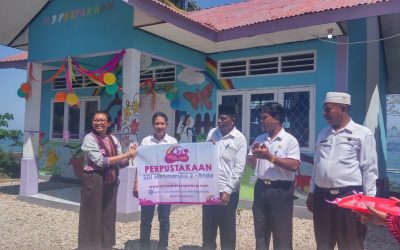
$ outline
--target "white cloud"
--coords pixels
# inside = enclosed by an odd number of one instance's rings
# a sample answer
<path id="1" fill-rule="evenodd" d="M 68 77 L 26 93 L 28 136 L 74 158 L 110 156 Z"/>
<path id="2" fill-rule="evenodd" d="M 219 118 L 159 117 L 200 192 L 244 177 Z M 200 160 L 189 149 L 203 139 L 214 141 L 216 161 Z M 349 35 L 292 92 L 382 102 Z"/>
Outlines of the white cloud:
<path id="1" fill-rule="evenodd" d="M 143 54 L 141 54 L 140 59 L 140 68 L 141 70 L 145 69 L 151 65 L 152 63 L 152 58 L 150 56 Z"/>
<path id="2" fill-rule="evenodd" d="M 190 85 L 196 84 L 200 84 L 204 82 L 205 81 L 205 77 L 203 73 L 197 72 L 195 69 L 191 68 L 184 68 L 178 75 L 178 80 L 179 80 L 186 83 Z"/>

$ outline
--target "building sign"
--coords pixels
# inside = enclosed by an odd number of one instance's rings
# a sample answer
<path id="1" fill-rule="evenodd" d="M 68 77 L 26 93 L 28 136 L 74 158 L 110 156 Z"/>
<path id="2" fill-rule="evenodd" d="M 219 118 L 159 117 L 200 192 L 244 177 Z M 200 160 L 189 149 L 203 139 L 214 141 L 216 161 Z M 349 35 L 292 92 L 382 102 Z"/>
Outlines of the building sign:
<path id="1" fill-rule="evenodd" d="M 114 8 L 114 3 L 111 1 L 99 5 L 76 9 L 52 15 L 53 16 L 48 16 L 43 19 L 43 23 L 47 25 L 50 24 L 56 24 L 63 23 L 68 21 L 75 20 L 82 17 L 100 14 L 100 13 L 111 10 Z"/>
<path id="2" fill-rule="evenodd" d="M 138 169 L 139 203 L 142 205 L 167 204 L 219 204 L 219 198 L 218 184 L 219 176 L 219 170 L 217 152 L 217 148 L 211 143 L 205 142 L 203 143 L 188 143 L 176 145 L 161 145 L 143 146 L 139 148 L 135 164 Z"/>

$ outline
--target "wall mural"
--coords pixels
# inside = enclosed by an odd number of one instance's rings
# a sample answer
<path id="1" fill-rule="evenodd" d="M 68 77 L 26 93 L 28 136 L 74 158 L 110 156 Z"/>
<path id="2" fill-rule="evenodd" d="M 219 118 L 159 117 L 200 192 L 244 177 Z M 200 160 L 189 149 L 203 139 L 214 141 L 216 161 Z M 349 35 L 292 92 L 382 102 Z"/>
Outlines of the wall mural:
<path id="1" fill-rule="evenodd" d="M 210 129 L 215 126 L 216 122 L 215 109 L 215 89 L 220 89 L 213 82 L 209 80 L 203 72 L 199 72 L 193 69 L 177 66 L 177 78 L 176 82 L 166 84 L 156 87 L 153 81 L 145 84 L 141 85 L 141 93 L 136 93 L 131 100 L 122 101 L 122 89 L 118 87 L 118 91 L 112 95 L 107 92 L 105 87 L 99 87 L 93 90 L 91 96 L 101 96 L 101 106 L 110 113 L 113 121 L 112 130 L 119 139 L 124 151 L 128 148 L 130 144 L 136 141 L 139 125 L 139 101 L 140 95 L 154 95 L 155 90 L 159 94 L 165 94 L 170 103 L 171 109 L 175 110 L 175 135 L 180 143 L 200 141 L 205 141 L 207 135 Z M 65 138 L 59 141 L 44 141 L 46 137 L 43 132 L 39 138 L 39 153 L 38 155 L 41 174 L 59 174 L 67 178 L 72 178 L 81 177 L 81 172 L 84 162 L 83 157 L 83 153 L 80 148 L 82 142 L 79 142 Z M 158 62 L 155 60 L 147 60 L 146 66 Z"/>
<path id="2" fill-rule="evenodd" d="M 204 107 L 211 111 L 212 107 L 212 103 L 210 99 L 213 90 L 213 86 L 210 82 L 201 90 L 200 91 L 197 87 L 194 92 L 190 92 L 188 91 L 183 93 L 184 98 L 192 104 L 190 105 L 194 108 L 193 109 L 197 111 L 199 108 L 199 106 L 202 110 Z"/>
<path id="3" fill-rule="evenodd" d="M 137 134 L 139 126 L 139 95 L 135 94 L 132 100 L 127 100 L 122 106 L 122 127 L 120 134 L 116 133 L 120 140 L 123 151 L 127 150 L 130 144 L 136 142 L 133 138 L 137 138 Z"/>
<path id="4" fill-rule="evenodd" d="M 39 132 L 39 138 L 38 157 L 41 175 L 50 175 L 59 174 L 64 177 L 69 178 L 79 178 L 82 176 L 82 172 L 84 161 L 83 153 L 81 149 L 81 142 L 71 141 L 68 136 L 63 136 L 63 141 L 45 141 L 45 132 Z M 99 87 L 92 92 L 92 96 L 101 96 L 102 102 L 109 103 L 102 108 L 110 113 L 113 121 L 112 130 L 118 137 L 117 131 L 121 131 L 123 125 L 122 118 L 122 100 L 120 96 L 122 92 L 120 91 L 114 94 L 114 98 L 112 100 L 107 92 L 106 92 L 104 87 Z M 128 102 L 128 110 L 133 111 L 135 110 L 135 105 L 131 105 L 131 102 Z M 63 134 L 69 134 L 66 130 Z M 129 139 L 127 143 L 129 144 Z"/>

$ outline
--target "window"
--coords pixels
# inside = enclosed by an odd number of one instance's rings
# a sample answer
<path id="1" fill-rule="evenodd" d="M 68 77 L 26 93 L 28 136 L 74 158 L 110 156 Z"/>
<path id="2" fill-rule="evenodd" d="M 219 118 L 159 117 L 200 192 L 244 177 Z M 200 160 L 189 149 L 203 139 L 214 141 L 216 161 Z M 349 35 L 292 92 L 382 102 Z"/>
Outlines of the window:
<path id="1" fill-rule="evenodd" d="M 76 89 L 76 88 L 95 87 L 99 87 L 96 83 L 92 82 L 88 77 L 81 75 L 76 75 L 75 78 L 76 81 L 73 81 L 72 84 L 72 88 Z M 59 77 L 53 80 L 52 85 L 52 87 L 54 90 L 65 89 L 67 88 L 65 75 L 64 77 Z"/>
<path id="2" fill-rule="evenodd" d="M 298 53 L 283 54 L 276 56 L 264 56 L 238 60 L 228 60 L 220 61 L 218 66 L 219 78 L 228 78 L 246 76 L 262 75 L 275 74 L 280 74 L 296 72 L 300 72 L 315 71 L 315 52 L 302 52 Z"/>
<path id="3" fill-rule="evenodd" d="M 63 134 L 68 132 L 71 140 L 79 140 L 83 138 L 85 134 L 89 133 L 91 131 L 92 127 L 91 119 L 96 111 L 99 110 L 100 98 L 98 97 L 80 97 L 80 106 L 73 106 L 71 107 L 65 103 L 53 102 L 52 101 L 51 123 L 51 139 L 63 139 Z"/>
<path id="4" fill-rule="evenodd" d="M 156 83 L 171 83 L 175 82 L 176 74 L 176 70 L 175 66 L 166 66 L 168 67 L 163 67 L 141 71 L 140 74 L 140 82 L 145 82 L 143 81 L 155 79 Z"/>
<path id="5" fill-rule="evenodd" d="M 265 103 L 273 101 L 281 103 L 285 110 L 285 120 L 282 127 L 287 131 L 297 138 L 302 151 L 310 151 L 314 150 L 315 110 L 315 106 L 314 87 L 308 86 L 303 87 L 277 88 L 250 90 L 240 90 L 218 91 L 218 104 L 235 105 L 238 112 L 237 123 L 237 127 L 247 138 L 249 145 L 252 144 L 256 137 L 263 133 L 260 126 L 260 109 Z"/>

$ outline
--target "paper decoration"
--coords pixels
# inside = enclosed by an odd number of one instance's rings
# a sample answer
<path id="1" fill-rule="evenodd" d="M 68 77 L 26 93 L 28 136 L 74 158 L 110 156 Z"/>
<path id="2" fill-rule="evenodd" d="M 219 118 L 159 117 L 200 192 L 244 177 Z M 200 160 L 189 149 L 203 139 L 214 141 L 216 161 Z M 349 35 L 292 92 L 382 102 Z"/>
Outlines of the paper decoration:
<path id="1" fill-rule="evenodd" d="M 114 83 L 116 84 L 111 85 L 107 85 L 105 88 L 105 90 L 108 95 L 114 95 L 118 90 L 118 84 Z"/>
<path id="2" fill-rule="evenodd" d="M 30 93 L 31 89 L 31 85 L 28 83 L 25 83 L 21 84 L 21 85 L 19 89 L 18 88 L 17 95 L 21 98 L 26 98 L 29 93 Z"/>
<path id="3" fill-rule="evenodd" d="M 71 106 L 76 105 L 79 101 L 79 100 L 78 96 L 74 93 L 70 93 L 66 95 L 66 100 L 67 104 L 69 104 Z"/>
<path id="4" fill-rule="evenodd" d="M 30 93 L 31 89 L 31 85 L 28 83 L 25 83 L 21 84 L 20 88 L 22 91 L 23 92 L 26 94 Z"/>
<path id="5" fill-rule="evenodd" d="M 106 85 L 111 85 L 115 83 L 116 81 L 116 77 L 113 73 L 109 72 L 107 72 L 103 74 L 103 79 L 104 83 L 108 84 Z"/>
<path id="6" fill-rule="evenodd" d="M 56 93 L 56 94 L 54 98 L 54 101 L 57 102 L 65 102 L 66 100 L 67 93 L 65 92 L 60 92 Z"/>
<path id="7" fill-rule="evenodd" d="M 166 99 L 172 101 L 176 99 L 176 93 L 172 92 L 167 92 L 166 95 Z"/>
<path id="8" fill-rule="evenodd" d="M 37 82 L 44 83 L 49 83 L 51 82 L 59 76 L 65 69 L 65 64 L 62 64 L 59 68 L 55 74 L 48 79 L 43 81 L 38 81 L 33 75 L 33 71 L 32 64 L 30 64 L 29 69 L 29 75 L 30 81 L 29 81 L 30 83 L 32 79 L 33 80 Z"/>
<path id="9" fill-rule="evenodd" d="M 170 102 L 170 107 L 175 110 L 178 110 L 179 108 L 179 101 L 178 100 L 174 100 Z"/>
<path id="10" fill-rule="evenodd" d="M 25 93 L 19 88 L 17 92 L 17 95 L 22 98 L 25 98 L 26 97 L 26 93 Z"/>
<path id="11" fill-rule="evenodd" d="M 146 80 L 140 84 L 140 88 L 144 90 L 145 91 L 144 96 L 151 94 L 152 98 L 152 110 L 154 110 L 156 105 L 156 99 L 157 95 L 155 89 L 155 81 L 153 80 Z"/>

